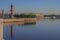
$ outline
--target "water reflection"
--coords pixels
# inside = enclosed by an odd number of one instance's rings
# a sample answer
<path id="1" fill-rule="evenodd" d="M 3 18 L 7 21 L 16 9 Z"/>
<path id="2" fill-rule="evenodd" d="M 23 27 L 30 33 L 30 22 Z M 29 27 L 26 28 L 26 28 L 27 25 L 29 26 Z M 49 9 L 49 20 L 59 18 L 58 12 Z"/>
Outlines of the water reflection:
<path id="1" fill-rule="evenodd" d="M 11 30 L 10 28 L 11 32 L 11 40 L 13 40 L 14 32 L 14 27 L 12 23 L 11 26 Z"/>
<path id="2" fill-rule="evenodd" d="M 35 24 L 34 25 L 32 24 L 33 25 L 29 24 L 31 25 L 26 25 L 14 24 L 10 24 L 7 26 L 3 26 L 5 27 L 4 30 L 6 33 L 3 34 L 7 34 L 3 36 L 7 36 L 3 38 L 7 39 L 5 40 L 58 40 L 59 39 L 60 40 L 60 20 L 53 20 L 55 21 L 49 20 L 45 20 L 43 21 L 39 21 Z M 8 36 L 6 35 L 8 34 Z M 5 25 L 6 25 L 6 24 L 5 23 Z M 6 31 L 6 29 L 7 29 L 7 30 Z M 9 33 L 10 33 L 10 34 L 9 35 Z"/>
<path id="3" fill-rule="evenodd" d="M 32 26 L 35 25 L 35 23 L 34 24 L 27 24 L 25 25 L 26 24 L 22 25 L 20 23 L 4 23 L 4 30 L 5 32 L 4 32 L 4 38 L 5 38 L 5 40 L 15 40 L 15 38 L 16 36 L 14 34 L 16 34 L 17 35 L 16 32 L 14 32 L 16 29 L 19 30 L 16 28 L 16 26 L 21 28 L 22 27 L 22 28 L 26 28 L 24 26 L 28 27 L 28 26 Z M 9 31 L 7 32 L 7 31 Z M 7 27 L 8 27 L 8 28 Z M 5 29 L 6 28 L 6 29 Z M 18 31 L 17 32 L 18 32 Z"/>

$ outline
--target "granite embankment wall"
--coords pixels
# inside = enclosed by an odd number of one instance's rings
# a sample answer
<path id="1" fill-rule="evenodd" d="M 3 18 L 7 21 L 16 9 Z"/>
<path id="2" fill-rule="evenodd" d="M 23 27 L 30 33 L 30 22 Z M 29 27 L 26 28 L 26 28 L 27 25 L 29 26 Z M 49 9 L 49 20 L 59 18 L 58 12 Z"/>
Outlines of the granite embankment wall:
<path id="1" fill-rule="evenodd" d="M 13 19 L 0 19 L 0 22 L 7 23 L 13 23 L 17 22 L 23 24 L 26 22 L 36 22 L 38 20 L 35 18 L 15 18 Z"/>
<path id="2" fill-rule="evenodd" d="M 4 19 L 0 19 L 0 40 L 4 40 L 3 37 L 3 22 L 2 24 L 3 20 Z"/>

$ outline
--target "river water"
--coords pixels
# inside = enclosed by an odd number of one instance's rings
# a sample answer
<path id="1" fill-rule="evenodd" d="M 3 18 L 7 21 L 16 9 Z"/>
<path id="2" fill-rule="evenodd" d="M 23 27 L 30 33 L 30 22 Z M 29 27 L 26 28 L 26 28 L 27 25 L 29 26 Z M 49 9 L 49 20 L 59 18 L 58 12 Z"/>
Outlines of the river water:
<path id="1" fill-rule="evenodd" d="M 4 25 L 4 33 L 3 31 L 4 35 L 4 39 L 7 40 L 60 40 L 60 20 L 43 20 L 41 21 L 37 21 L 37 23 L 36 24 L 24 25 L 15 24 L 13 25 Z"/>

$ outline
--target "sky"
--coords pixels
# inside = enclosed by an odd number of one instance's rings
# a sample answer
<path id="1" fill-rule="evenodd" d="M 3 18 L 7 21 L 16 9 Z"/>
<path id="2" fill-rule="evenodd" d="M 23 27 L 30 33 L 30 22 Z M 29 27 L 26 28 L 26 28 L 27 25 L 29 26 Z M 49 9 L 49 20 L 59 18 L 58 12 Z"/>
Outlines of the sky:
<path id="1" fill-rule="evenodd" d="M 10 11 L 10 6 L 12 2 L 14 6 L 14 12 L 17 13 L 37 13 L 50 14 L 60 14 L 60 0 L 0 0 L 0 13 L 1 11 L 4 7 L 5 13 L 9 13 Z"/>

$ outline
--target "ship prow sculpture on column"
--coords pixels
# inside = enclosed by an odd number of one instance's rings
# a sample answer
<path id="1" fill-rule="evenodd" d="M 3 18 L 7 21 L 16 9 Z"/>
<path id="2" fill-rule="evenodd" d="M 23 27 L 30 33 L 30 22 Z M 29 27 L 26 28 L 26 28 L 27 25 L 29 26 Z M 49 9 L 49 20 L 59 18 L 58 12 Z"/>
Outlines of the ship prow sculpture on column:
<path id="1" fill-rule="evenodd" d="M 2 18 L 4 18 L 4 9 L 2 9 Z"/>

